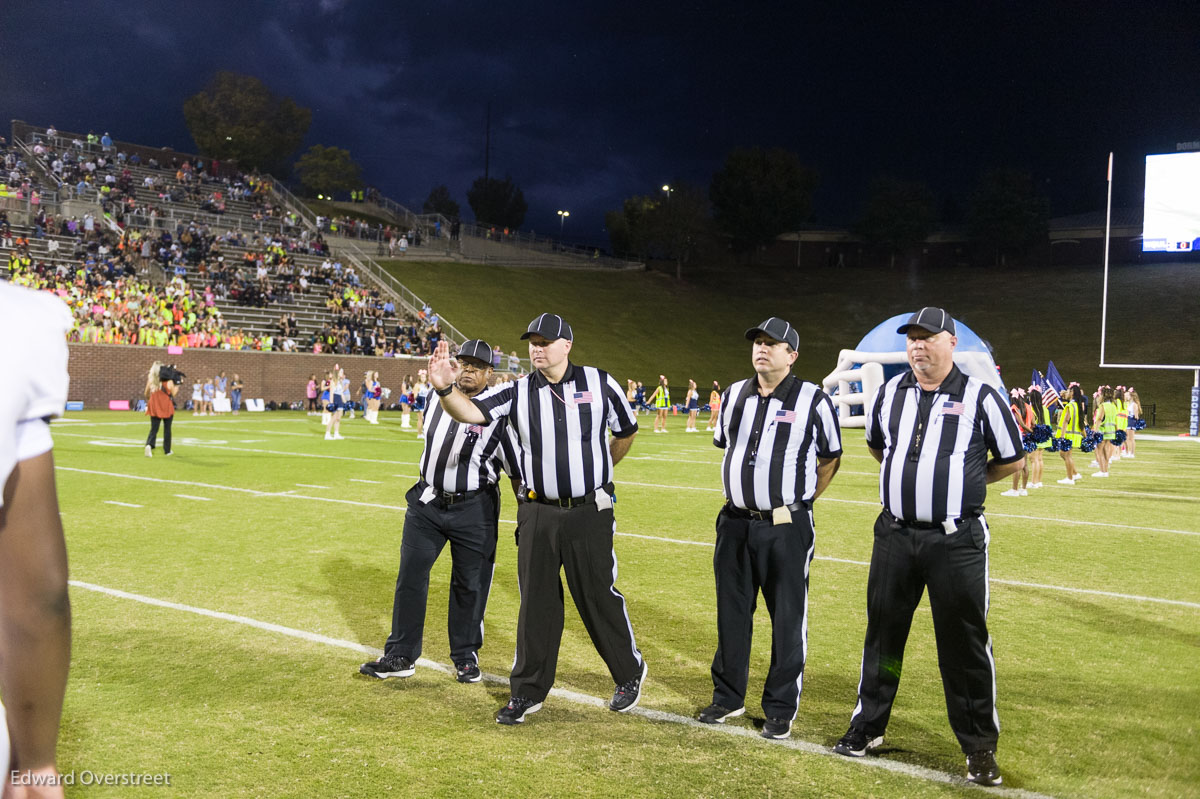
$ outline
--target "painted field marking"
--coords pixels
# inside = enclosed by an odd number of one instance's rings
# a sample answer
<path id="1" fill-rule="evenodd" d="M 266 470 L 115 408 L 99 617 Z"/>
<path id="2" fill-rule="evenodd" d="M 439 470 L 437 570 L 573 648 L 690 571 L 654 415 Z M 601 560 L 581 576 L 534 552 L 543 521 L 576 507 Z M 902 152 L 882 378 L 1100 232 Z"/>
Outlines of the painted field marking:
<path id="1" fill-rule="evenodd" d="M 161 483 L 195 486 L 246 493 L 258 497 L 276 497 L 362 506 L 391 510 L 405 510 L 406 506 L 387 505 L 304 495 L 290 492 L 267 492 L 243 488 L 123 474 L 94 471 L 56 465 L 56 470 Z M 1037 587 L 1064 592 L 1125 598 L 1135 600 L 1200 608 L 1200 603 L 1068 587 L 1019 582 L 992 577 L 991 582 L 1029 587 Z M 713 547 L 713 542 L 691 541 L 617 531 L 616 535 L 682 545 Z M 817 556 L 816 560 L 826 560 L 864 566 L 870 565 L 865 562 Z M 501 524 L 517 524 L 515 519 L 498 519 Z"/>
<path id="2" fill-rule="evenodd" d="M 321 485 L 309 484 L 296 483 L 295 486 L 300 487 L 318 489 L 328 489 L 331 487 Z"/>
<path id="3" fill-rule="evenodd" d="M 211 501 L 211 498 L 197 496 L 184 494 L 175 494 L 176 497 L 181 498 L 197 501 Z"/>
<path id="4" fill-rule="evenodd" d="M 381 481 L 371 480 L 367 479 L 349 478 L 349 482 L 353 482 L 371 484 L 381 484 Z"/>
<path id="5" fill-rule="evenodd" d="M 133 508 L 142 508 L 143 505 L 136 504 L 117 501 L 111 500 L 106 500 L 104 504 L 109 504 L 119 506 Z"/>
<path id="6" fill-rule="evenodd" d="M 846 758 L 836 754 L 829 746 L 796 739 L 773 740 L 763 739 L 755 729 L 740 726 L 703 724 L 690 717 L 643 707 L 636 707 L 627 712 L 650 720 L 678 724 L 704 733 L 737 736 L 759 745 L 776 745 L 810 754 L 836 758 L 850 767 L 876 768 L 926 781 L 966 787 L 970 785 L 963 777 L 923 767 L 878 757 Z M 68 583 L 73 587 L 156 607 L 188 613 L 247 626 L 261 630 L 376 657 L 382 654 L 380 650 L 347 640 L 335 638 L 248 617 L 168 601 L 71 579 Z M 558 688 L 552 688 L 549 695 L 576 704 L 605 709 L 609 700 Z M 1022 799 L 1051 799 L 1047 795 L 1002 786 L 987 789 L 987 795 L 1018 797 Z M 416 665 L 446 674 L 453 673 L 449 666 L 420 657 Z M 484 674 L 484 679 L 492 683 L 506 685 L 510 682 L 507 676 Z"/>

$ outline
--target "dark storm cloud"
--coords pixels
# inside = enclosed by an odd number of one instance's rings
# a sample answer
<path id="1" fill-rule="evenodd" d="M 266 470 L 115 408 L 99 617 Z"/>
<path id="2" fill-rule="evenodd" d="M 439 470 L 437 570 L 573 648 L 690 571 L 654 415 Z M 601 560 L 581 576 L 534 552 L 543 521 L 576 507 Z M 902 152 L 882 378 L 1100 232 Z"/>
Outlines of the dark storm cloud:
<path id="1" fill-rule="evenodd" d="M 1120 200 L 1137 202 L 1142 156 L 1200 136 L 1200 14 L 1195 3 L 841 3 L 615 2 L 571 4 L 455 2 L 419 5 L 356 0 L 291 0 L 191 3 L 6 1 L 0 8 L 0 31 L 23 31 L 0 48 L 0 99 L 11 117 L 68 128 L 107 128 L 120 137 L 191 148 L 180 105 L 222 68 L 251 74 L 314 111 L 309 142 L 347 147 L 385 194 L 412 206 L 443 181 L 465 207 L 465 189 L 483 172 L 485 112 L 492 105 L 491 173 L 513 176 L 531 204 L 526 226 L 549 232 L 558 225 L 557 208 L 569 208 L 576 233 L 599 234 L 604 212 L 632 194 L 654 194 L 665 181 L 687 179 L 705 185 L 732 146 L 757 145 L 790 147 L 822 174 L 816 214 L 826 221 L 851 221 L 870 178 L 883 173 L 926 179 L 940 195 L 962 202 L 981 170 L 1000 165 L 1029 168 L 1050 193 L 1058 213 L 1097 209 L 1103 201 L 1103 165 L 1110 148 L 1129 179 L 1117 185 Z"/>

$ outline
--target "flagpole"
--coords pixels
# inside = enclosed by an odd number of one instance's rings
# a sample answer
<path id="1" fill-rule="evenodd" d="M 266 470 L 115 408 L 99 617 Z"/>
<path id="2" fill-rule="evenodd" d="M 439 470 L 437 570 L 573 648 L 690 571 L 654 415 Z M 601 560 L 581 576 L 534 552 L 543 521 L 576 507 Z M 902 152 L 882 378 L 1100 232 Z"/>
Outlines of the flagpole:
<path id="1" fill-rule="evenodd" d="M 1107 202 L 1104 256 L 1104 269 L 1102 311 L 1102 324 L 1100 348 L 1100 366 L 1105 366 L 1105 353 L 1108 277 L 1109 269 L 1109 257 L 1111 226 L 1113 152 L 1110 151 L 1108 162 L 1107 179 Z"/>

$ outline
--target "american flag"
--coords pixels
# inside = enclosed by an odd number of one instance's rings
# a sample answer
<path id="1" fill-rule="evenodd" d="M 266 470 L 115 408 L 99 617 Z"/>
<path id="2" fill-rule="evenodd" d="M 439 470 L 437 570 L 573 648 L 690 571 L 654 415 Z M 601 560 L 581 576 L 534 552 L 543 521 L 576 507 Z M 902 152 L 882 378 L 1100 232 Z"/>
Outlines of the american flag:
<path id="1" fill-rule="evenodd" d="M 794 423 L 796 419 L 796 413 L 792 410 L 777 410 L 774 421 L 778 423 Z"/>
<path id="2" fill-rule="evenodd" d="M 948 401 L 943 404 L 942 413 L 945 415 L 962 415 L 964 411 L 964 406 L 962 402 L 954 401 Z"/>
<path id="3" fill-rule="evenodd" d="M 575 392 L 572 396 L 572 400 L 575 405 L 587 403 L 591 403 L 593 400 L 593 394 L 589 391 L 585 391 L 581 392 Z"/>
<path id="4" fill-rule="evenodd" d="M 484 428 L 481 425 L 473 424 L 466 429 L 468 433 L 478 434 L 482 434 Z"/>

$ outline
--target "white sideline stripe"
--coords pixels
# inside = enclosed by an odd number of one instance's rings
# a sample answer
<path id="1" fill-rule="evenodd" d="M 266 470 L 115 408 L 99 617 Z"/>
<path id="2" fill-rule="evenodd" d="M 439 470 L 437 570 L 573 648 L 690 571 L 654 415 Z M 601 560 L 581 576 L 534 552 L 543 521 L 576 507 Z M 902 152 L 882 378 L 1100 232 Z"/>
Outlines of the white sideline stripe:
<path id="1" fill-rule="evenodd" d="M 953 785 L 969 785 L 963 777 L 923 767 L 877 757 L 865 758 L 845 758 L 833 752 L 831 747 L 797 739 L 765 740 L 754 729 L 740 726 L 703 724 L 694 719 L 673 713 L 637 707 L 627 713 L 655 721 L 679 724 L 711 734 L 731 735 L 749 739 L 758 745 L 776 745 L 810 754 L 837 758 L 850 767 L 877 768 L 922 780 Z M 358 643 L 242 616 L 158 599 L 71 579 L 68 583 L 73 587 L 166 609 L 175 610 L 239 624 L 311 642 L 318 643 L 372 656 L 380 656 L 382 651 Z M 607 700 L 564 689 L 551 688 L 550 695 L 573 703 L 595 707 L 607 707 Z M 1049 795 L 1001 786 L 987 789 L 988 794 L 1017 797 L 1024 799 L 1050 799 Z M 415 665 L 448 674 L 453 673 L 448 666 L 420 657 Z M 507 685 L 510 679 L 497 675 L 483 674 L 483 678 L 489 682 Z"/>
<path id="2" fill-rule="evenodd" d="M 119 506 L 133 508 L 142 508 L 142 505 L 110 500 L 106 500 L 104 504 L 109 504 Z"/>
<path id="3" fill-rule="evenodd" d="M 381 481 L 365 479 L 349 478 L 349 481 L 352 482 L 372 484 L 381 484 Z"/>
<path id="4" fill-rule="evenodd" d="M 329 489 L 329 487 L 327 486 L 311 484 L 305 484 L 297 483 L 296 486 L 298 487 L 302 487 L 318 489 Z"/>
<path id="5" fill-rule="evenodd" d="M 192 495 L 182 494 L 175 494 L 176 497 L 181 498 L 198 501 L 211 501 L 211 498 Z"/>
<path id="6" fill-rule="evenodd" d="M 332 502 L 394 510 L 405 510 L 405 506 L 393 506 L 295 494 L 290 492 L 267 492 L 251 489 L 140 476 L 80 469 L 72 467 L 56 466 L 59 470 L 153 482 L 188 485 L 247 493 L 256 496 Z M 1200 603 L 1095 590 L 1024 582 L 992 578 L 992 582 L 1025 587 L 1034 587 L 1065 592 L 1123 598 L 1140 601 L 1200 608 Z M 682 545 L 713 547 L 713 542 L 692 541 L 618 531 L 615 535 Z M 866 562 L 819 556 L 815 559 L 864 566 L 869 566 Z M 499 519 L 500 523 L 515 524 L 515 520 Z M 182 497 L 194 499 L 206 499 L 176 494 Z"/>

